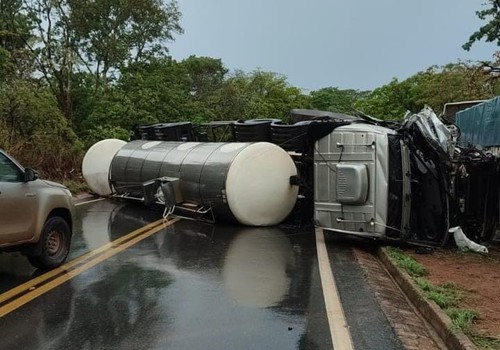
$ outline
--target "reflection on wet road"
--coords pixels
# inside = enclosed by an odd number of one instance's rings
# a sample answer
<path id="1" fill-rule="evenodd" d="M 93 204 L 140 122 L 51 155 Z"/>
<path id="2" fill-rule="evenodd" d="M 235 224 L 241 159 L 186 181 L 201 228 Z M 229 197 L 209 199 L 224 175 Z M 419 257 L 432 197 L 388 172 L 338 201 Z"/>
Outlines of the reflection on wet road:
<path id="1" fill-rule="evenodd" d="M 314 235 L 310 230 L 303 232 L 294 229 L 293 234 L 285 228 L 252 228 L 229 226 L 212 226 L 189 221 L 179 221 L 82 273 L 0 319 L 0 328 L 2 335 L 2 349 L 291 349 L 332 349 L 318 272 Z M 130 204 L 102 201 L 78 207 L 78 215 L 70 260 L 100 247 L 160 218 L 160 213 L 154 213 Z M 6 254 L 0 256 L 1 293 L 28 280 L 37 274 L 22 257 Z"/>
<path id="2" fill-rule="evenodd" d="M 94 203 L 78 206 L 76 210 L 76 216 L 74 226 L 74 234 L 72 240 L 71 251 L 67 261 L 69 261 L 102 246 L 127 233 L 158 219 L 158 214 L 136 209 L 136 207 L 119 204 L 108 201 L 99 201 Z M 13 253 L 9 254 L 0 254 L 0 294 L 43 273 L 38 271 L 28 263 L 27 259 L 19 253 Z M 119 211 L 120 216 L 127 220 L 113 220 Z M 109 226 L 111 222 L 115 222 L 111 231 Z M 119 224 L 124 221 L 124 225 Z"/>

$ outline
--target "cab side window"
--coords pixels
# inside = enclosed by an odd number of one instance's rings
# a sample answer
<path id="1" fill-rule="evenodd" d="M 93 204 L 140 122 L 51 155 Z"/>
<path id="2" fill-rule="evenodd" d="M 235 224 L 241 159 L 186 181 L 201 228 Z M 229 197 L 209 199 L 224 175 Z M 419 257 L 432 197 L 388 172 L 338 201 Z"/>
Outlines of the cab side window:
<path id="1" fill-rule="evenodd" d="M 23 173 L 11 160 L 7 158 L 4 154 L 0 153 L 0 182 L 23 182 Z"/>

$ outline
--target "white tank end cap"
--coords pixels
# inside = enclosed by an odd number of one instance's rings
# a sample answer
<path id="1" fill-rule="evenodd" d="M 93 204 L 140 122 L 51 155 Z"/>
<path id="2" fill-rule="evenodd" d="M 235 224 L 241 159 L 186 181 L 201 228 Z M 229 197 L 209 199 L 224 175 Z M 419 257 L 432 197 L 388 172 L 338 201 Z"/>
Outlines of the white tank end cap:
<path id="1" fill-rule="evenodd" d="M 103 196 L 110 195 L 112 191 L 109 181 L 109 173 L 112 160 L 116 154 L 126 143 L 125 141 L 116 139 L 105 139 L 94 144 L 85 154 L 82 164 L 82 173 L 85 180 L 90 189 L 97 194 Z"/>

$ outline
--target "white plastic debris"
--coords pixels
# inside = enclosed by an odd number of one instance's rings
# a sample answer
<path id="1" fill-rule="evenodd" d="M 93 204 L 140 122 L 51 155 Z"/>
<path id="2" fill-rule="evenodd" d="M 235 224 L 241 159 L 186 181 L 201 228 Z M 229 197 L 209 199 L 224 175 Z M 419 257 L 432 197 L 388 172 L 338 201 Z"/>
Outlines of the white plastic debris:
<path id="1" fill-rule="evenodd" d="M 484 246 L 476 243 L 471 240 L 467 237 L 466 236 L 461 228 L 462 227 L 457 226 L 449 229 L 449 232 L 453 234 L 456 244 L 460 249 L 469 250 L 481 253 L 488 253 L 488 249 Z"/>

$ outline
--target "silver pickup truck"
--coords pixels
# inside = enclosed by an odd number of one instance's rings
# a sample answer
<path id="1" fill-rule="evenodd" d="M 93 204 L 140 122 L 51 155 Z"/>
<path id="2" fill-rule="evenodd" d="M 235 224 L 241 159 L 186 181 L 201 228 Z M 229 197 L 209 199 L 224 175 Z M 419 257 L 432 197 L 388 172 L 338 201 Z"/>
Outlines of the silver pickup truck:
<path id="1" fill-rule="evenodd" d="M 0 252 L 19 251 L 26 255 L 33 266 L 44 269 L 51 269 L 59 266 L 64 263 L 69 252 L 72 232 L 74 206 L 71 193 L 65 186 L 57 183 L 38 179 L 37 173 L 32 168 L 25 168 L 0 149 Z"/>

